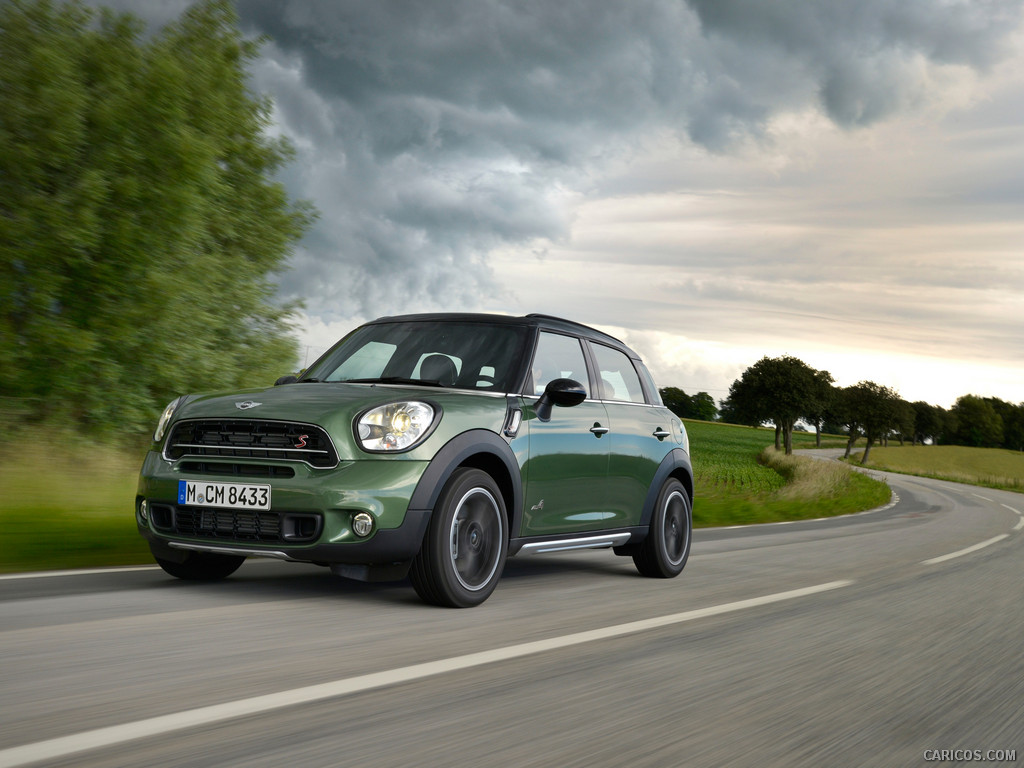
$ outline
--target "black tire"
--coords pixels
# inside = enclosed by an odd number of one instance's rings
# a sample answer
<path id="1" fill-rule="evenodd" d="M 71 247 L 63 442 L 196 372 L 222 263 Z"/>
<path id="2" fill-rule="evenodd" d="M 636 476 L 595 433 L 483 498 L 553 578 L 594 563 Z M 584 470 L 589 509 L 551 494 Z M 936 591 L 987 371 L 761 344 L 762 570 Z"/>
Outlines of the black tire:
<path id="1" fill-rule="evenodd" d="M 472 468 L 460 468 L 455 471 L 442 490 L 435 507 L 420 551 L 414 559 L 410 572 L 411 581 L 419 597 L 429 604 L 461 608 L 476 606 L 485 601 L 494 590 L 501 576 L 507 555 L 508 541 L 508 519 L 503 498 L 494 480 L 485 472 Z"/>
<path id="2" fill-rule="evenodd" d="M 236 556 L 194 552 L 189 552 L 181 563 L 162 558 L 154 554 L 156 561 L 165 572 L 177 578 L 186 580 L 209 581 L 222 580 L 236 571 L 245 560 L 245 556 Z"/>
<path id="3" fill-rule="evenodd" d="M 669 478 L 661 488 L 652 517 L 648 535 L 633 558 L 635 566 L 641 575 L 657 578 L 673 578 L 683 570 L 689 555 L 692 536 L 692 504 L 683 485 L 676 478 Z"/>

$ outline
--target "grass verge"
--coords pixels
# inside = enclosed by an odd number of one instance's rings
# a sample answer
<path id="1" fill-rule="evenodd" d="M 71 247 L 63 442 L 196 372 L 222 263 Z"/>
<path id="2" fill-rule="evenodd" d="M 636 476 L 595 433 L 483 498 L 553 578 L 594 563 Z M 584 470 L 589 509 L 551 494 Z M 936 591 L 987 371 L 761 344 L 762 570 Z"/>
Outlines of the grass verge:
<path id="1" fill-rule="evenodd" d="M 0 453 L 0 520 L 5 534 L 0 539 L 0 572 L 152 563 L 148 547 L 136 529 L 133 510 L 139 462 L 115 449 L 91 447 L 87 450 L 71 441 L 72 448 L 14 448 L 8 445 Z"/>
<path id="2" fill-rule="evenodd" d="M 796 454 L 789 456 L 774 450 L 774 430 L 687 420 L 686 427 L 690 438 L 695 477 L 694 524 L 700 527 L 765 523 L 826 517 L 863 511 L 886 504 L 891 496 L 888 486 L 836 462 L 824 462 Z M 815 435 L 808 433 L 793 433 L 794 448 L 813 448 L 816 444 Z M 843 447 L 847 441 L 844 436 L 825 435 L 821 447 Z"/>
<path id="3" fill-rule="evenodd" d="M 806 456 L 786 455 L 769 446 L 758 455 L 760 465 L 778 474 L 783 479 L 779 487 L 771 491 L 755 493 L 737 491 L 735 487 L 711 484 L 698 487 L 694 504 L 694 524 L 698 527 L 753 524 L 822 518 L 865 511 L 887 504 L 892 494 L 888 486 L 837 462 L 820 461 Z"/>
<path id="4" fill-rule="evenodd" d="M 919 446 L 904 446 L 875 447 L 871 450 L 867 466 L 873 469 L 896 472 L 1024 493 L 1024 453 L 1002 449 L 955 446 Z M 863 455 L 863 451 L 850 457 L 859 463 Z"/>
<path id="5" fill-rule="evenodd" d="M 0 521 L 6 534 L 0 538 L 0 572 L 152 563 L 148 547 L 136 531 L 133 509 L 141 453 L 99 447 L 74 436 L 49 435 L 48 445 L 60 448 L 25 448 L 8 443 L 0 447 Z M 697 490 L 694 512 L 695 525 L 712 526 L 814 518 L 865 510 L 886 503 L 889 489 L 843 466 L 798 456 L 785 457 L 773 450 L 774 430 L 688 421 Z M 796 446 L 813 447 L 814 435 L 795 434 Z M 842 445 L 846 442 L 838 437 L 824 445 Z"/>

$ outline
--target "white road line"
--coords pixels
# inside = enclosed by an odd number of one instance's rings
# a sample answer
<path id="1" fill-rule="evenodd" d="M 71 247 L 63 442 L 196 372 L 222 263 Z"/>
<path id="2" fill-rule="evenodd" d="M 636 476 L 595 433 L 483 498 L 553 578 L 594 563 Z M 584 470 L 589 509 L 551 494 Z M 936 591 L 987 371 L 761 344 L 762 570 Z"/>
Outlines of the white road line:
<path id="1" fill-rule="evenodd" d="M 1008 537 L 1010 534 L 1001 534 L 992 538 L 961 550 L 924 561 L 920 564 L 930 565 L 940 563 L 981 549 L 991 545 Z"/>
<path id="2" fill-rule="evenodd" d="M 1014 531 L 1018 531 L 1024 528 L 1024 517 L 1022 517 L 1014 527 L 1012 530 Z"/>
<path id="3" fill-rule="evenodd" d="M 0 580 L 14 580 L 86 575 L 133 572 L 138 571 L 159 570 L 159 566 L 139 566 L 135 567 L 121 567 L 49 571 L 29 572 L 0 575 Z"/>
<path id="4" fill-rule="evenodd" d="M 981 495 L 976 493 L 972 493 L 971 495 L 984 500 L 989 501 L 993 501 L 991 498 L 987 497 Z"/>
<path id="5" fill-rule="evenodd" d="M 527 656 L 595 641 L 613 638 L 838 589 L 855 583 L 851 581 L 836 581 L 804 588 L 648 619 L 409 666 L 185 711 L 88 731 L 7 749 L 0 750 L 0 768 L 13 768 L 43 761 L 59 759 L 82 751 L 110 746 L 133 740 L 303 704 L 403 683 L 451 672 Z"/>
<path id="6" fill-rule="evenodd" d="M 1010 506 L 1005 504 L 1001 504 L 1003 507 L 1013 512 L 1018 515 L 1020 515 L 1024 514 L 1020 511 Z"/>

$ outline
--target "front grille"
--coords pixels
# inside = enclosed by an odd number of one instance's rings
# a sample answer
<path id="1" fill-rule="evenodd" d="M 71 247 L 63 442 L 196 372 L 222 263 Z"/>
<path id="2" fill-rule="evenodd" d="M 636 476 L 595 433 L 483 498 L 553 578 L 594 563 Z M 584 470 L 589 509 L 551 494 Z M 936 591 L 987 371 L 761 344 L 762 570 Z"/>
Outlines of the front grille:
<path id="1" fill-rule="evenodd" d="M 206 538 L 238 542 L 282 542 L 297 543 L 313 541 L 319 536 L 322 527 L 320 515 L 308 513 L 257 512 L 253 511 L 158 504 L 150 504 L 151 514 L 154 527 L 163 532 L 173 533 L 193 538 Z"/>
<path id="2" fill-rule="evenodd" d="M 215 457 L 301 461 L 317 468 L 331 468 L 337 465 L 338 457 L 332 442 L 326 432 L 318 426 L 302 423 L 240 419 L 218 420 L 184 420 L 173 427 L 165 445 L 164 456 L 173 462 L 183 457 Z"/>
<path id="3" fill-rule="evenodd" d="M 179 466 L 180 472 L 192 474 L 221 475 L 244 477 L 279 478 L 291 478 L 295 476 L 294 467 L 283 465 L 242 464 L 215 462 L 189 461 L 182 461 Z"/>

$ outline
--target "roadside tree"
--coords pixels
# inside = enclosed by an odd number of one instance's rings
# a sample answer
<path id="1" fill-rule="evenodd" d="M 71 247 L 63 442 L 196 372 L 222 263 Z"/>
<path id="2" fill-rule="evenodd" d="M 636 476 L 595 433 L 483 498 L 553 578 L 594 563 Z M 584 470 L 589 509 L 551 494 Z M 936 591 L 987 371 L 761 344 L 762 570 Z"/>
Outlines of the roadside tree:
<path id="1" fill-rule="evenodd" d="M 15 0 L 0 6 L 0 394 L 34 403 L 33 417 L 126 434 L 146 430 L 160 408 L 176 394 L 271 379 L 294 365 L 296 347 L 289 325 L 290 309 L 275 302 L 274 273 L 284 268 L 291 249 L 311 221 L 311 209 L 290 202 L 274 175 L 291 156 L 287 142 L 270 137 L 271 103 L 250 92 L 245 67 L 256 57 L 259 44 L 243 39 L 232 4 L 226 0 L 201 1 L 153 36 L 132 16 L 43 0 Z"/>
<path id="2" fill-rule="evenodd" d="M 934 443 L 938 443 L 945 426 L 945 410 L 938 406 L 935 406 L 923 401 L 917 401 L 911 404 L 914 411 L 914 428 L 913 445 L 919 443 L 924 444 L 929 438 Z"/>
<path id="3" fill-rule="evenodd" d="M 776 429 L 775 446 L 777 450 L 784 446 L 786 454 L 792 453 L 792 431 L 797 420 L 823 410 L 821 403 L 823 395 L 823 382 L 831 383 L 831 377 L 827 372 L 817 371 L 799 359 L 789 356 L 774 358 L 765 357 L 749 368 L 732 384 L 727 402 L 728 413 L 740 422 L 755 425 L 768 421 L 774 422 Z"/>
<path id="4" fill-rule="evenodd" d="M 901 446 L 904 444 L 905 437 L 910 437 L 913 441 L 915 432 L 916 412 L 913 405 L 909 402 L 900 398 L 894 407 L 894 419 L 892 429 L 893 434 L 897 437 Z"/>
<path id="5" fill-rule="evenodd" d="M 866 465 L 870 451 L 875 442 L 893 430 L 898 417 L 898 405 L 900 398 L 894 390 L 870 381 L 862 381 L 855 385 L 843 389 L 841 394 L 843 420 L 849 431 L 849 436 L 845 456 L 849 457 L 856 439 L 861 436 L 866 437 L 866 444 L 861 463 Z"/>
<path id="6" fill-rule="evenodd" d="M 682 389 L 675 387 L 667 387 L 659 389 L 663 403 L 674 413 L 681 418 L 686 418 L 699 420 L 712 421 L 717 417 L 718 410 L 712 397 L 706 392 L 700 392 L 692 396 L 686 394 Z"/>
<path id="7" fill-rule="evenodd" d="M 961 445 L 977 447 L 1000 447 L 1003 441 L 1003 421 L 992 402 L 976 395 L 965 395 L 958 398 L 952 410 L 957 420 L 957 427 L 953 434 L 951 442 Z"/>
<path id="8" fill-rule="evenodd" d="M 992 397 L 984 399 L 992 405 L 1002 422 L 1002 448 L 1019 451 L 1024 450 L 1024 404 L 1017 405 Z"/>

